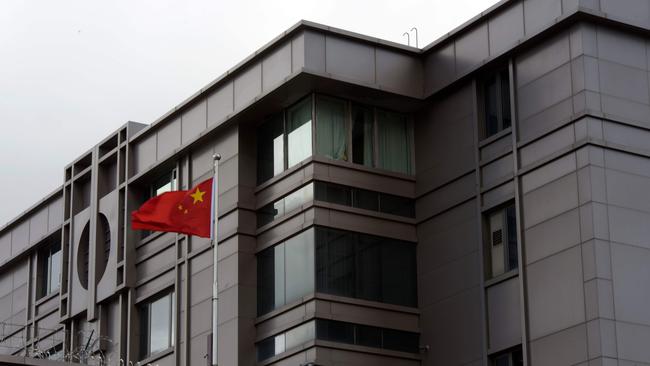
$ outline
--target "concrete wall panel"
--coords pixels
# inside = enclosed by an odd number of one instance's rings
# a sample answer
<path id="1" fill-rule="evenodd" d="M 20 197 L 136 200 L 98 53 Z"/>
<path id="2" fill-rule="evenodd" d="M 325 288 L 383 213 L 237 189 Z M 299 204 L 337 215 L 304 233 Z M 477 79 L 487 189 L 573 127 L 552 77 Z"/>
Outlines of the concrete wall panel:
<path id="1" fill-rule="evenodd" d="M 483 22 L 466 33 L 459 36 L 456 40 L 456 75 L 459 76 L 474 68 L 489 57 L 488 27 L 486 22 Z"/>
<path id="2" fill-rule="evenodd" d="M 375 51 L 374 47 L 350 41 L 332 36 L 326 36 L 326 68 L 328 73 L 348 79 L 360 81 L 364 83 L 371 84 L 376 82 L 376 76 Z"/>
<path id="3" fill-rule="evenodd" d="M 585 321 L 584 292 L 583 287 L 581 255 L 579 246 L 574 248 L 564 251 L 528 266 L 526 282 L 528 288 L 529 326 L 530 338 L 533 340 L 578 324 Z"/>
<path id="4" fill-rule="evenodd" d="M 291 74 L 292 70 L 292 50 L 291 42 L 287 42 L 287 43 L 279 47 L 265 57 L 262 63 L 262 89 L 266 92 L 279 85 L 285 78 Z"/>
<path id="5" fill-rule="evenodd" d="M 489 31 L 490 56 L 495 56 L 511 48 L 520 39 L 524 37 L 523 2 L 516 2 L 490 19 L 488 23 Z"/>
<path id="6" fill-rule="evenodd" d="M 521 331 L 520 304 L 520 295 L 518 278 L 514 278 L 488 288 L 486 294 L 489 342 L 489 349 L 495 351 L 512 347 L 522 343 Z"/>
<path id="7" fill-rule="evenodd" d="M 158 161 L 166 157 L 176 149 L 181 146 L 181 118 L 174 119 L 176 120 L 168 122 L 157 130 L 157 144 L 156 155 Z"/>
<path id="8" fill-rule="evenodd" d="M 251 103 L 262 91 L 262 74 L 261 76 L 262 69 L 261 64 L 257 63 L 242 72 L 234 78 L 234 109 L 238 110 Z"/>
<path id="9" fill-rule="evenodd" d="M 195 138 L 207 128 L 207 104 L 205 99 L 194 105 L 187 110 L 183 112 L 181 119 L 182 128 L 181 133 L 182 138 L 181 139 L 182 144 L 185 144 Z"/>
<path id="10" fill-rule="evenodd" d="M 207 97 L 207 108 L 208 120 L 207 119 L 208 128 L 222 122 L 227 116 L 233 112 L 234 105 L 233 82 L 228 82 L 223 84 L 215 91 Z"/>

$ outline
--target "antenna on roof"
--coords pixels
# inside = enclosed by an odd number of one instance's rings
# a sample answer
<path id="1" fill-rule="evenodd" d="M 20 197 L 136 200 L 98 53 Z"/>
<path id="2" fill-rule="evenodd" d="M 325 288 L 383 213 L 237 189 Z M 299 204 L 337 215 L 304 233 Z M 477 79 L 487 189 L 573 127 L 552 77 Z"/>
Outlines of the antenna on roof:
<path id="1" fill-rule="evenodd" d="M 418 29 L 415 27 L 414 26 L 411 30 L 411 31 L 415 31 L 415 38 L 416 48 L 419 48 L 418 35 Z M 410 43 L 409 44 L 410 46 Z"/>
<path id="2" fill-rule="evenodd" d="M 407 41 L 409 47 L 410 45 L 410 34 L 408 32 L 404 32 L 403 35 L 404 36 L 408 37 L 407 38 Z"/>

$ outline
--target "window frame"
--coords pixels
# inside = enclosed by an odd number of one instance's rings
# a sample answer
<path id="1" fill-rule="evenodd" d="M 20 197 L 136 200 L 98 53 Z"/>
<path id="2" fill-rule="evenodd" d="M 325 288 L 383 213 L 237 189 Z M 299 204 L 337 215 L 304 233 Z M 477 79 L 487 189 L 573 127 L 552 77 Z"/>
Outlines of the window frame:
<path id="1" fill-rule="evenodd" d="M 490 281 L 497 278 L 506 277 L 519 270 L 521 264 L 519 260 L 519 255 L 520 247 L 518 235 L 518 222 L 516 201 L 509 200 L 483 213 L 484 237 L 483 241 L 484 245 L 485 280 Z M 492 230 L 490 221 L 492 217 L 501 212 L 503 216 L 502 228 L 503 262 L 503 272 L 495 274 L 493 266 L 493 257 Z M 511 267 L 508 261 L 510 253 L 509 241 L 514 240 L 516 252 L 516 267 Z M 513 209 L 514 225 L 514 237 L 510 239 L 509 232 L 510 226 L 508 223 L 508 210 Z"/>
<path id="2" fill-rule="evenodd" d="M 512 108 L 513 104 L 512 95 L 512 81 L 513 77 L 509 63 L 492 69 L 481 78 L 477 84 L 478 89 L 477 93 L 479 96 L 478 101 L 480 114 L 479 125 L 479 136 L 481 141 L 486 140 L 494 136 L 497 136 L 508 131 L 512 128 L 513 118 Z M 489 82 L 494 76 L 496 86 L 497 110 L 497 131 L 488 135 L 487 120 L 487 110 L 486 99 L 487 95 L 486 88 Z M 509 101 L 510 125 L 506 127 L 503 126 L 504 118 L 504 106 L 502 102 L 504 98 L 502 87 L 502 82 L 504 73 L 508 75 L 508 87 L 509 89 L 507 97 Z"/>
<path id="3" fill-rule="evenodd" d="M 157 354 L 163 353 L 175 347 L 176 341 L 176 322 L 177 318 L 176 313 L 177 306 L 176 291 L 171 288 L 151 296 L 137 304 L 138 314 L 139 319 L 138 325 L 141 339 L 138 343 L 138 351 L 140 360 L 145 360 Z M 169 317 L 168 342 L 167 347 L 151 351 L 151 330 L 152 322 L 151 318 L 152 314 L 151 308 L 153 304 L 165 298 L 169 296 Z M 144 308 L 146 308 L 146 328 L 143 317 Z"/>
<path id="4" fill-rule="evenodd" d="M 37 259 L 38 261 L 38 277 L 37 294 L 36 299 L 39 300 L 53 294 L 61 288 L 61 278 L 63 262 L 62 244 L 56 240 L 52 240 L 47 246 L 39 250 Z M 52 288 L 52 268 L 53 270 L 52 259 L 58 253 L 59 255 L 59 273 L 56 286 Z"/>

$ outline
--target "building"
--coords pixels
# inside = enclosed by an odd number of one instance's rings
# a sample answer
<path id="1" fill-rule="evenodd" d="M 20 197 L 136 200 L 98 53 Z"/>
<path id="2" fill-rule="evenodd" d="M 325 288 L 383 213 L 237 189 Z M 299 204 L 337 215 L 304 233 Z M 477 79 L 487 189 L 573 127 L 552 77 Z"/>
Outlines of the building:
<path id="1" fill-rule="evenodd" d="M 65 168 L 62 186 L 0 229 L 0 351 L 8 354 L 97 364 L 101 361 L 167 365 L 207 365 L 211 357 L 213 260 L 211 243 L 203 238 L 129 230 L 129 213 L 151 196 L 167 190 L 188 188 L 210 176 L 214 153 L 221 153 L 219 189 L 219 365 L 626 365 L 650 365 L 650 73 L 650 0 L 514 0 L 501 2 L 422 50 L 302 21 L 150 125 L 128 122 Z M 0 361 L 39 365 L 28 358 L 4 356 Z"/>

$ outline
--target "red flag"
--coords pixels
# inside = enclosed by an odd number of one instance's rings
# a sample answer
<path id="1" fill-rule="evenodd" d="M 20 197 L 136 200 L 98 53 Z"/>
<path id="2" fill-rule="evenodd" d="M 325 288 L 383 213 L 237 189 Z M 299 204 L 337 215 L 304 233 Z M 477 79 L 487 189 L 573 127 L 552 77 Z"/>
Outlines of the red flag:
<path id="1" fill-rule="evenodd" d="M 181 233 L 210 238 L 210 228 L 212 201 L 212 177 L 189 190 L 166 192 L 147 201 L 137 210 L 131 213 L 131 228 L 135 229 Z"/>

